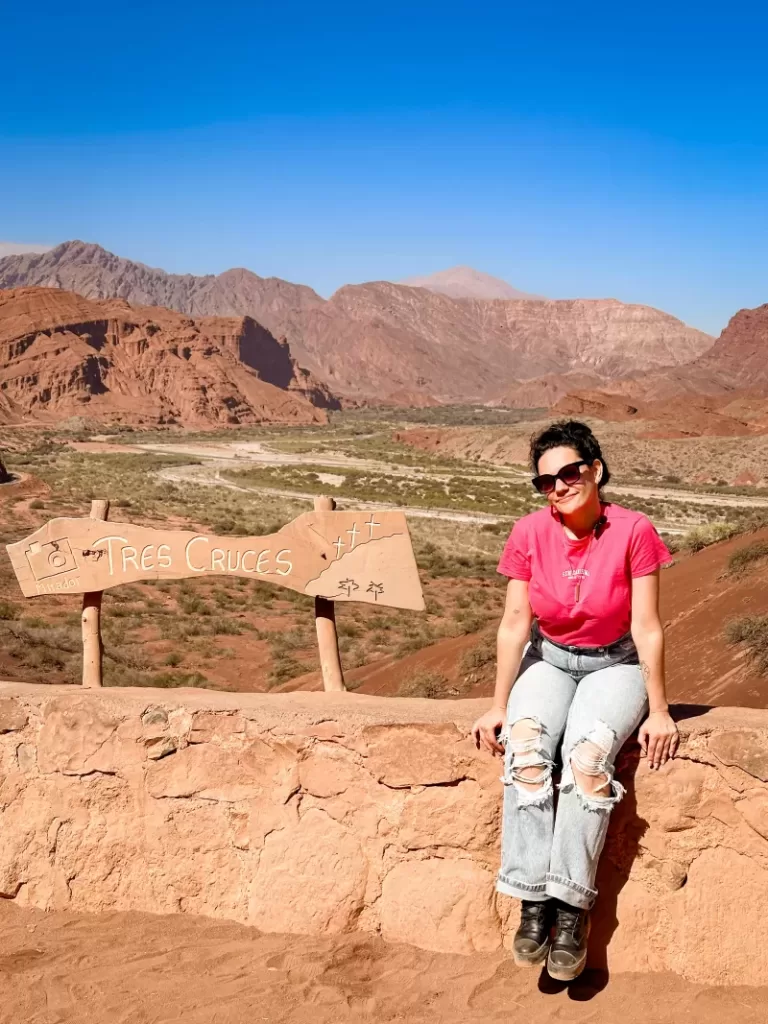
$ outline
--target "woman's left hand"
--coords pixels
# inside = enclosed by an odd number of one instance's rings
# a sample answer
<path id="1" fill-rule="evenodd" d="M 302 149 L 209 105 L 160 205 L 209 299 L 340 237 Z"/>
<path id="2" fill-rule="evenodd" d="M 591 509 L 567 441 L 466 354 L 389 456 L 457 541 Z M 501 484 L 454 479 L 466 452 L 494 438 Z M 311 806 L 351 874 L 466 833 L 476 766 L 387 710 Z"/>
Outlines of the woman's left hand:
<path id="1" fill-rule="evenodd" d="M 668 711 L 651 712 L 645 722 L 641 725 L 638 736 L 643 755 L 648 757 L 650 769 L 657 769 L 675 755 L 679 742 L 679 733 L 676 725 Z"/>

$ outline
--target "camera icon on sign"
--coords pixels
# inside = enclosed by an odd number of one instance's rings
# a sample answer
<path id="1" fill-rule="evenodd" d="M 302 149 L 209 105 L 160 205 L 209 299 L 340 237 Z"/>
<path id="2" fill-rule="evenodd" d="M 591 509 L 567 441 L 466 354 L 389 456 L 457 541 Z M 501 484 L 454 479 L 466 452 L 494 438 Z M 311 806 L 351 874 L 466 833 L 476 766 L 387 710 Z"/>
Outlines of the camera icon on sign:
<path id="1" fill-rule="evenodd" d="M 77 568 L 77 563 L 73 554 L 68 540 L 63 539 L 42 544 L 36 542 L 31 545 L 25 553 L 35 580 L 41 580 L 70 571 Z"/>

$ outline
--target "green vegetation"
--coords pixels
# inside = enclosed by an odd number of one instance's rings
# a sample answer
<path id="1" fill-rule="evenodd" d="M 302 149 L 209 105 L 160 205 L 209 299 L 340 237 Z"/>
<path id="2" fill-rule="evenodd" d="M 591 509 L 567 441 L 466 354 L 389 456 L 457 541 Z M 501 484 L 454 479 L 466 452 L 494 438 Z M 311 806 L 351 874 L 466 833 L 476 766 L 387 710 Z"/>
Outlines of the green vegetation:
<path id="1" fill-rule="evenodd" d="M 768 616 L 747 616 L 732 620 L 727 625 L 725 629 L 726 641 L 732 645 L 742 645 L 746 650 L 750 658 L 756 665 L 759 671 L 764 674 L 768 673 Z"/>
<path id="2" fill-rule="evenodd" d="M 401 427 L 405 425 L 452 426 L 493 426 L 518 424 L 546 418 L 547 409 L 513 409 L 480 405 L 450 405 L 419 408 L 404 408 L 382 407 L 340 411 L 331 413 L 331 425 L 336 426 L 348 426 L 352 424 L 378 425 L 387 424 Z"/>
<path id="3" fill-rule="evenodd" d="M 713 544 L 728 540 L 737 535 L 740 531 L 736 523 L 716 522 L 696 527 L 688 532 L 684 537 L 673 542 L 675 551 L 686 550 L 695 553 Z"/>
<path id="4" fill-rule="evenodd" d="M 441 673 L 422 669 L 411 674 L 407 682 L 401 687 L 400 692 L 401 696 L 435 699 L 445 698 L 448 694 L 450 689 L 449 680 Z"/>
<path id="5" fill-rule="evenodd" d="M 470 678 L 471 683 L 477 682 L 481 676 L 485 675 L 489 666 L 495 666 L 496 658 L 496 638 L 495 633 L 485 633 L 475 646 L 463 654 L 459 666 L 461 674 Z"/>
<path id="6" fill-rule="evenodd" d="M 764 541 L 757 541 L 745 547 L 740 548 L 731 555 L 728 565 L 728 571 L 732 574 L 736 575 L 743 574 L 753 569 L 759 563 L 768 558 L 768 542 Z"/>

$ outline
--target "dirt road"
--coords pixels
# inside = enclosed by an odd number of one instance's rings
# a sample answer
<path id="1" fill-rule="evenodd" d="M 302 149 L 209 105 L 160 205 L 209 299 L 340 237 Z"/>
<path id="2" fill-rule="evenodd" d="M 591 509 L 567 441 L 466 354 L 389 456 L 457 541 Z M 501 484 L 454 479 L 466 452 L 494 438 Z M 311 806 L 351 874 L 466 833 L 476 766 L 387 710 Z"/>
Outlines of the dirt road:
<path id="1" fill-rule="evenodd" d="M 305 501 L 311 504 L 316 496 L 314 493 L 257 486 L 243 487 L 226 478 L 221 475 L 221 468 L 214 463 L 208 466 L 175 467 L 159 471 L 156 475 L 160 478 L 173 483 L 195 483 L 199 485 L 226 488 L 243 493 L 262 494 Z M 338 509 L 351 508 L 360 509 L 404 511 L 408 517 L 436 519 L 474 525 L 494 524 L 504 521 L 507 517 L 490 514 L 458 510 L 421 508 L 410 506 L 399 506 L 393 503 L 377 502 L 341 498 L 336 501 Z"/>

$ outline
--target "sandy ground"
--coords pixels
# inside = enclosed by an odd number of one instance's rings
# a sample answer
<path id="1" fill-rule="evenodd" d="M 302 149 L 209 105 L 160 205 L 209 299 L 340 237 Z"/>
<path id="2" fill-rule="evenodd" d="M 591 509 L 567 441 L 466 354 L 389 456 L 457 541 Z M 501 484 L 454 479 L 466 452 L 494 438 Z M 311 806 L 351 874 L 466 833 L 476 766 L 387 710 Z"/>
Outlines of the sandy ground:
<path id="1" fill-rule="evenodd" d="M 355 936 L 319 939 L 263 934 L 239 925 L 192 917 L 110 913 L 94 916 L 24 910 L 8 905 L 0 907 L 0 1020 L 5 1024 L 148 1024 L 336 1024 L 342 1022 L 429 1024 L 465 1024 L 518 1021 L 533 1024 L 566 1021 L 570 1024 L 708 1024 L 764 1022 L 768 1013 L 768 988 L 714 988 L 688 983 L 673 975 L 607 974 L 590 970 L 569 987 L 551 981 L 537 969 L 519 970 L 506 954 L 459 956 L 432 953 Z"/>

